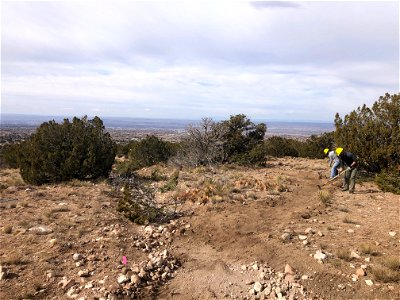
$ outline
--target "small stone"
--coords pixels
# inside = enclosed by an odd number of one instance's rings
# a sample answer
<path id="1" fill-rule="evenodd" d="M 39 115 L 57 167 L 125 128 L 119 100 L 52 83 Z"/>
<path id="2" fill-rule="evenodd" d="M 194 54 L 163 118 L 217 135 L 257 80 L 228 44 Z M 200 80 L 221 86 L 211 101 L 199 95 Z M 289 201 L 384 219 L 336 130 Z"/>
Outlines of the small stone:
<path id="1" fill-rule="evenodd" d="M 290 233 L 283 233 L 281 237 L 282 241 L 286 242 L 290 241 L 292 237 Z"/>
<path id="2" fill-rule="evenodd" d="M 300 235 L 297 237 L 301 240 L 306 240 L 307 238 L 307 236 L 305 235 Z"/>
<path id="3" fill-rule="evenodd" d="M 308 245 L 309 243 L 309 241 L 307 240 L 303 240 L 302 243 L 304 246 Z"/>
<path id="4" fill-rule="evenodd" d="M 318 231 L 317 234 L 319 237 L 323 237 L 325 235 L 320 231 Z"/>
<path id="5" fill-rule="evenodd" d="M 370 262 L 371 258 L 370 257 L 366 257 L 365 260 L 366 262 Z"/>
<path id="6" fill-rule="evenodd" d="M 365 283 L 369 286 L 373 286 L 373 284 L 372 280 L 365 280 Z"/>
<path id="7" fill-rule="evenodd" d="M 57 243 L 57 239 L 50 239 L 49 241 L 50 247 L 55 247 L 53 246 Z"/>
<path id="8" fill-rule="evenodd" d="M 308 228 L 303 232 L 307 235 L 309 234 L 313 234 L 316 232 L 310 227 Z"/>
<path id="9" fill-rule="evenodd" d="M 339 284 L 338 287 L 339 290 L 344 290 L 346 288 L 344 284 Z"/>
<path id="10" fill-rule="evenodd" d="M 354 230 L 352 229 L 348 229 L 347 232 L 350 233 L 354 233 Z"/>
<path id="11" fill-rule="evenodd" d="M 253 287 L 254 291 L 258 293 L 262 291 L 263 289 L 263 287 L 261 283 L 259 282 L 255 282 Z"/>
<path id="12" fill-rule="evenodd" d="M 359 259 L 360 257 L 360 256 L 357 252 L 353 251 L 351 251 L 350 256 L 352 258 Z"/>
<path id="13" fill-rule="evenodd" d="M 6 279 L 8 275 L 8 271 L 6 267 L 5 269 L 5 267 L 0 265 L 0 281 L 3 280 L 5 280 Z"/>
<path id="14" fill-rule="evenodd" d="M 287 274 L 294 275 L 295 273 L 295 272 L 292 267 L 288 264 L 285 265 L 284 273 Z"/>
<path id="15" fill-rule="evenodd" d="M 262 271 L 259 275 L 259 279 L 262 280 L 265 278 L 265 273 L 263 272 Z"/>
<path id="16" fill-rule="evenodd" d="M 252 270 L 258 270 L 259 268 L 257 263 L 253 264 L 252 268 L 254 269 Z"/>
<path id="17" fill-rule="evenodd" d="M 397 233 L 393 231 L 390 231 L 389 234 L 391 237 L 395 237 Z"/>
<path id="18" fill-rule="evenodd" d="M 93 288 L 94 284 L 93 286 L 93 282 L 88 282 L 90 283 L 86 284 L 84 288 L 87 289 Z"/>
<path id="19" fill-rule="evenodd" d="M 81 270 L 78 272 L 78 276 L 81 277 L 85 277 L 89 276 L 89 271 L 87 270 Z"/>
<path id="20" fill-rule="evenodd" d="M 120 275 L 117 280 L 118 283 L 121 284 L 125 283 L 129 281 L 129 278 L 125 275 Z"/>
<path id="21" fill-rule="evenodd" d="M 270 283 L 264 290 L 264 292 L 265 296 L 269 296 L 272 290 Z"/>
<path id="22" fill-rule="evenodd" d="M 82 260 L 84 257 L 82 254 L 76 253 L 73 255 L 73 260 L 76 261 Z"/>
<path id="23" fill-rule="evenodd" d="M 68 279 L 64 277 L 59 283 L 58 281 L 58 286 L 59 286 L 65 291 L 69 289 L 74 285 L 75 285 L 75 283 L 74 279 Z"/>
<path id="24" fill-rule="evenodd" d="M 254 284 L 254 280 L 248 280 L 244 283 L 247 285 L 251 285 Z"/>
<path id="25" fill-rule="evenodd" d="M 313 255 L 314 259 L 318 260 L 322 262 L 325 260 L 326 260 L 327 256 L 326 254 L 321 251 L 318 250 L 314 256 Z"/>
<path id="26" fill-rule="evenodd" d="M 56 277 L 56 272 L 53 270 L 50 270 L 46 271 L 46 274 L 47 280 L 50 280 Z"/>
<path id="27" fill-rule="evenodd" d="M 36 226 L 29 229 L 29 231 L 30 231 L 38 235 L 46 235 L 52 233 L 53 231 L 50 227 L 42 225 L 38 226 Z"/>
<path id="28" fill-rule="evenodd" d="M 295 281 L 295 276 L 291 274 L 286 274 L 285 277 L 285 282 L 289 284 L 292 283 L 296 282 Z"/>
<path id="29" fill-rule="evenodd" d="M 154 231 L 153 227 L 149 225 L 150 226 L 146 226 L 144 230 L 146 234 L 151 235 L 152 235 Z"/>
<path id="30" fill-rule="evenodd" d="M 308 275 L 302 275 L 301 278 L 301 280 L 308 280 Z"/>
<path id="31" fill-rule="evenodd" d="M 246 271 L 247 270 L 247 266 L 246 265 L 242 265 L 241 268 L 241 270 Z"/>
<path id="32" fill-rule="evenodd" d="M 393 286 L 389 285 L 388 288 L 391 292 L 392 291 L 396 288 Z"/>
<path id="33" fill-rule="evenodd" d="M 360 269 L 357 269 L 355 274 L 360 277 L 365 276 L 366 276 L 365 270 L 362 268 L 358 268 Z"/>
<path id="34" fill-rule="evenodd" d="M 141 278 L 136 274 L 135 274 L 131 276 L 130 279 L 133 284 L 139 284 L 141 282 Z"/>

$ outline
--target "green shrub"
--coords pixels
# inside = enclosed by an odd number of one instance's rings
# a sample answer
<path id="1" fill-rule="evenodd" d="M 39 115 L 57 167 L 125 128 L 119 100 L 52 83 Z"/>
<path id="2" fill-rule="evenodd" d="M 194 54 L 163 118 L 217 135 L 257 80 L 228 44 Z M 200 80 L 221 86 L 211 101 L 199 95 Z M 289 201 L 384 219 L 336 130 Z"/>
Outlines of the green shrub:
<path id="1" fill-rule="evenodd" d="M 243 114 L 230 116 L 230 119 L 225 121 L 220 122 L 223 134 L 222 138 L 223 156 L 223 162 L 242 162 L 249 159 L 248 156 L 252 156 L 254 160 L 260 152 L 255 150 L 258 154 L 254 153 L 250 154 L 254 148 L 263 143 L 264 138 L 267 128 L 265 124 L 263 123 L 256 124 L 252 122 Z"/>
<path id="2" fill-rule="evenodd" d="M 386 171 L 376 175 L 375 180 L 377 184 L 383 191 L 390 192 L 397 194 L 400 194 L 400 175 L 398 172 L 396 175 L 395 171 L 391 172 Z"/>
<path id="3" fill-rule="evenodd" d="M 108 175 L 111 170 L 115 155 L 115 145 L 111 138 L 110 134 L 106 132 L 102 122 L 100 118 L 96 117 L 89 121 L 86 116 L 81 119 L 74 117 L 71 123 L 67 118 L 62 124 L 51 121 L 43 123 L 29 139 L 21 144 L 18 160 L 21 175 L 24 180 L 29 183 L 36 184 L 65 181 L 73 179 L 92 179 Z"/>
<path id="4" fill-rule="evenodd" d="M 362 166 L 368 171 L 379 172 L 385 169 L 400 165 L 400 94 L 391 95 L 387 93 L 374 103 L 371 108 L 364 105 L 351 112 L 342 119 L 337 113 L 335 117 L 335 124 L 336 130 L 334 135 L 336 144 L 340 147 L 352 152 L 357 155 Z"/>
<path id="5" fill-rule="evenodd" d="M 142 140 L 138 142 L 134 142 L 130 144 L 129 157 L 132 163 L 132 165 L 137 167 L 137 169 L 145 167 L 154 165 L 161 162 L 167 162 L 170 157 L 176 153 L 176 149 L 171 142 L 164 141 L 153 135 L 148 135 Z"/>
<path id="6" fill-rule="evenodd" d="M 0 147 L 0 166 L 10 167 L 11 168 L 18 168 L 18 156 L 20 147 L 20 143 L 14 143 L 10 144 L 6 144 Z"/>
<path id="7" fill-rule="evenodd" d="M 295 140 L 277 136 L 273 136 L 273 137 L 268 138 L 265 142 L 266 153 L 271 156 L 277 157 L 281 157 L 288 156 L 297 157 L 299 156 L 299 152 L 297 148 L 298 148 L 301 142 Z"/>
<path id="8" fill-rule="evenodd" d="M 165 215 L 164 210 L 156 205 L 154 199 L 154 195 L 153 191 L 143 186 L 139 187 L 130 187 L 127 185 L 124 186 L 123 198 L 119 200 L 118 204 L 117 211 L 121 212 L 124 216 L 133 222 L 141 225 L 156 221 Z"/>

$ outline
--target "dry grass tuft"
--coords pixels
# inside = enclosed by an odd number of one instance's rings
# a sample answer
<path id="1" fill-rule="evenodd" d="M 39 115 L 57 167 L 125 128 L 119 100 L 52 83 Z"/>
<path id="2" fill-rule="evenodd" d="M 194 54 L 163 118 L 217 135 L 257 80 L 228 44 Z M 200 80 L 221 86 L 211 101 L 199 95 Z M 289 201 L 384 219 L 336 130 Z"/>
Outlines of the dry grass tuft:
<path id="1" fill-rule="evenodd" d="M 10 265 L 22 265 L 28 263 L 19 255 L 14 253 L 10 253 L 4 260 L 2 260 L 1 264 Z"/>
<path id="2" fill-rule="evenodd" d="M 343 260 L 347 261 L 351 261 L 352 259 L 351 255 L 349 251 L 344 249 L 339 249 L 337 252 L 337 257 Z"/>
<path id="3" fill-rule="evenodd" d="M 400 273 L 399 271 L 395 271 L 389 268 L 385 267 L 375 266 L 377 267 L 371 267 L 370 272 L 373 276 L 375 280 L 381 282 L 385 283 L 390 282 L 399 282 L 400 280 Z"/>
<path id="4" fill-rule="evenodd" d="M 360 247 L 360 249 L 361 253 L 362 253 L 373 256 L 377 256 L 381 253 L 378 252 L 376 247 L 372 245 L 362 244 Z"/>
<path id="5" fill-rule="evenodd" d="M 12 232 L 12 226 L 6 226 L 3 228 L 3 232 L 6 234 L 11 234 Z"/>
<path id="6" fill-rule="evenodd" d="M 394 271 L 396 271 L 400 272 L 400 257 L 396 256 L 388 256 L 382 260 L 382 265 L 383 265 L 388 268 Z"/>
<path id="7" fill-rule="evenodd" d="M 356 224 L 358 223 L 352 220 L 346 216 L 347 217 L 344 217 L 342 221 L 344 222 L 342 223 L 352 224 Z"/>
<path id="8" fill-rule="evenodd" d="M 332 195 L 329 191 L 323 190 L 318 192 L 318 198 L 324 206 L 329 206 L 332 202 Z"/>

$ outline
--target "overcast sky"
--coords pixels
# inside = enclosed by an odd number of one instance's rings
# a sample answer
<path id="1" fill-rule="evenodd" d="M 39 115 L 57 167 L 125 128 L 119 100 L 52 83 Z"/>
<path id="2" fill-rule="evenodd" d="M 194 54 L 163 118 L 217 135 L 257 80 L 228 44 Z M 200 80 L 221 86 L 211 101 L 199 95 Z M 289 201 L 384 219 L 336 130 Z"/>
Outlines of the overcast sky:
<path id="1" fill-rule="evenodd" d="M 1 113 L 75 116 L 115 116 L 161 118 L 198 119 L 202 117 L 225 118 L 242 112 L 252 119 L 285 120 L 333 121 L 335 113 L 345 114 L 363 104 L 370 105 L 386 92 L 399 93 L 399 2 L 348 2 L 248 2 L 231 0 L 227 1 L 93 1 L 37 2 L 1 1 Z"/>

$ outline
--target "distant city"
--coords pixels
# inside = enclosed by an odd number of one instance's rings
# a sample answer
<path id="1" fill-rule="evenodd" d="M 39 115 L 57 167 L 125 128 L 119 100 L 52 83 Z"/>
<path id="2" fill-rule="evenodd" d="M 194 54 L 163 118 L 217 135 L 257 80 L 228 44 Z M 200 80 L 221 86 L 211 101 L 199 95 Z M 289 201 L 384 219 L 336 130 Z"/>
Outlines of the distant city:
<path id="1" fill-rule="evenodd" d="M 130 131 L 135 132 L 135 137 L 154 133 L 160 136 L 165 136 L 165 134 L 179 135 L 183 134 L 187 126 L 199 124 L 200 120 L 163 119 L 130 118 L 124 117 L 102 117 L 105 127 L 114 135 L 119 137 L 118 140 L 129 140 L 131 137 Z M 260 120 L 251 120 L 257 123 L 264 122 L 267 126 L 267 131 L 266 136 L 282 136 L 302 139 L 310 136 L 332 131 L 334 130 L 334 124 L 326 122 L 306 122 L 276 121 Z M 24 129 L 27 134 L 33 132 L 41 123 L 52 120 L 58 122 L 62 122 L 65 117 L 57 116 L 24 115 L 12 114 L 1 114 L 0 125 L 0 129 L 4 134 L 12 129 L 12 133 L 19 129 Z M 126 138 L 119 138 L 124 135 Z"/>

